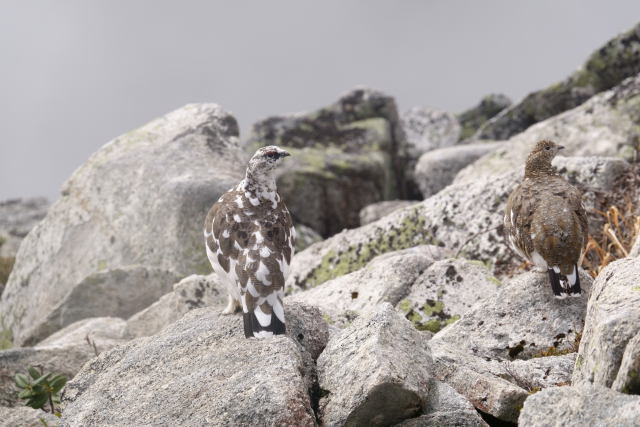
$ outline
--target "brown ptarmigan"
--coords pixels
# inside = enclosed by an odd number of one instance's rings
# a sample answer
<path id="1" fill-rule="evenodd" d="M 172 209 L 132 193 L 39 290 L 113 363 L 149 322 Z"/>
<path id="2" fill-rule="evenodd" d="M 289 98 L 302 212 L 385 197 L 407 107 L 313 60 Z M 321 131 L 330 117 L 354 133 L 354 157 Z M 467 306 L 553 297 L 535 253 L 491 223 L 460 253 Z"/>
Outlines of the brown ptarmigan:
<path id="1" fill-rule="evenodd" d="M 580 191 L 570 184 L 557 174 L 551 163 L 558 151 L 564 148 L 551 141 L 544 140 L 538 142 L 527 158 L 524 181 L 513 191 L 509 198 L 505 209 L 504 224 L 505 231 L 511 245 L 519 255 L 533 263 L 537 267 L 548 272 L 554 297 L 562 298 L 569 296 L 579 296 L 581 292 L 577 263 L 587 241 L 588 231 L 588 223 Z"/>
<path id="2" fill-rule="evenodd" d="M 261 338 L 285 333 L 285 315 L 283 306 L 284 284 L 294 251 L 295 233 L 290 214 L 276 189 L 275 170 L 283 157 L 289 156 L 289 153 L 276 146 L 267 146 L 257 150 L 249 162 L 245 177 L 238 185 L 222 195 L 209 211 L 205 221 L 206 252 L 214 270 L 226 285 L 229 293 L 227 306 L 222 314 L 232 314 L 241 306 L 243 314 L 245 336 Z"/>

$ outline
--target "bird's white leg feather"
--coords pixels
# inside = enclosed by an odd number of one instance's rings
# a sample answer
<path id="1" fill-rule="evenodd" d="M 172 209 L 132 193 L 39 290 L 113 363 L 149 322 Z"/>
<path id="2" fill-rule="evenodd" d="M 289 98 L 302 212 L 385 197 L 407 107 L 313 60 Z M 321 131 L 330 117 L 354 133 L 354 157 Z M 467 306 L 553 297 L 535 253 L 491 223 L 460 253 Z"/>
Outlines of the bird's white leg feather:
<path id="1" fill-rule="evenodd" d="M 238 302 L 230 295 L 228 295 L 228 303 L 226 307 L 222 312 L 222 314 L 226 315 L 235 313 L 236 309 L 238 306 Z"/>

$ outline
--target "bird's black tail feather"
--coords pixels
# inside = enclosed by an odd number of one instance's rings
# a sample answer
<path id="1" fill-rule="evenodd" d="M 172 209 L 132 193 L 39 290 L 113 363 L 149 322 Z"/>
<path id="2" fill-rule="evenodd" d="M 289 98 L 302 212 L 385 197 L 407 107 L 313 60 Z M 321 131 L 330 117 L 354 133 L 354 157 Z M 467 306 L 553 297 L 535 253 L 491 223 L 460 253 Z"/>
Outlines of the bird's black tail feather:
<path id="1" fill-rule="evenodd" d="M 564 298 L 568 296 L 581 296 L 581 290 L 579 273 L 576 265 L 574 265 L 573 274 L 568 277 L 567 276 L 555 271 L 554 268 L 549 268 L 548 271 L 551 287 L 555 297 L 560 298 Z"/>
<path id="2" fill-rule="evenodd" d="M 271 312 L 271 321 L 268 326 L 264 327 L 260 324 L 254 312 L 243 313 L 244 329 L 245 337 L 248 338 L 269 336 L 269 332 L 273 335 L 286 334 L 286 325 L 277 317 L 275 313 Z"/>

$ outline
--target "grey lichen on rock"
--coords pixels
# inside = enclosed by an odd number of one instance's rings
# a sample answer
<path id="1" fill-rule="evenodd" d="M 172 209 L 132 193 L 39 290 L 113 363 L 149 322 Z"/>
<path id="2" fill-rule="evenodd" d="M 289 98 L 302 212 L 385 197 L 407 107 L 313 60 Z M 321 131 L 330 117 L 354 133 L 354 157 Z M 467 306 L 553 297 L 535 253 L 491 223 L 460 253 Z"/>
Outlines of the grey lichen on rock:
<path id="1" fill-rule="evenodd" d="M 392 97 L 370 89 L 358 88 L 347 93 L 333 104 L 313 112 L 270 117 L 254 124 L 245 146 L 249 152 L 259 146 L 278 145 L 287 148 L 291 153 L 287 167 L 282 169 L 278 178 L 278 189 L 297 223 L 307 225 L 325 237 L 335 234 L 345 228 L 357 227 L 359 223 L 358 214 L 361 208 L 372 203 L 405 196 L 406 143 L 404 133 L 400 125 L 395 101 Z"/>
<path id="2" fill-rule="evenodd" d="M 565 79 L 544 89 L 530 94 L 517 104 L 507 109 L 481 127 L 475 136 L 480 139 L 504 140 L 536 123 L 580 105 L 592 96 L 615 86 L 627 78 L 635 75 L 640 72 L 640 24 L 609 41 L 590 56 L 582 67 Z"/>

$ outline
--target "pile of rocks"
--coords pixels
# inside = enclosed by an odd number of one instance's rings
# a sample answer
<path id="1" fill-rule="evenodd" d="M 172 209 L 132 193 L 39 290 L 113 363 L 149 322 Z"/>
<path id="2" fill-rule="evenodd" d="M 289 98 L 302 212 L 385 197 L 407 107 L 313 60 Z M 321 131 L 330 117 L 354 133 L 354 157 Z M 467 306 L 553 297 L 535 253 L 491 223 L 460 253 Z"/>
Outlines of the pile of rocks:
<path id="1" fill-rule="evenodd" d="M 0 336 L 14 348 L 0 350 L 0 413 L 4 423 L 56 423 L 57 418 L 21 406 L 11 378 L 33 365 L 71 378 L 63 392 L 63 425 L 472 425 L 638 425 L 640 416 L 640 239 L 627 257 L 611 263 L 595 277 L 581 270 L 582 297 L 563 300 L 553 299 L 545 274 L 525 271 L 505 243 L 501 223 L 506 198 L 521 179 L 524 157 L 537 139 L 554 138 L 568 148 L 555 164 L 560 173 L 584 190 L 587 209 L 593 208 L 601 194 L 617 191 L 621 176 L 630 173 L 640 131 L 639 27 L 610 42 L 557 88 L 536 92 L 513 106 L 504 96 L 492 95 L 458 116 L 418 107 L 399 115 L 393 97 L 359 87 L 317 112 L 272 117 L 255 124 L 249 138 L 241 144 L 235 119 L 216 104 L 186 105 L 106 144 L 70 177 L 53 206 L 38 200 L 0 204 L 0 256 L 16 258 L 0 302 Z M 241 178 L 247 157 L 258 144 L 285 146 L 293 153 L 291 165 L 278 176 L 278 185 L 303 237 L 286 284 L 287 335 L 265 340 L 245 340 L 240 315 L 221 315 L 227 291 L 209 269 L 200 228 L 208 207 Z"/>

